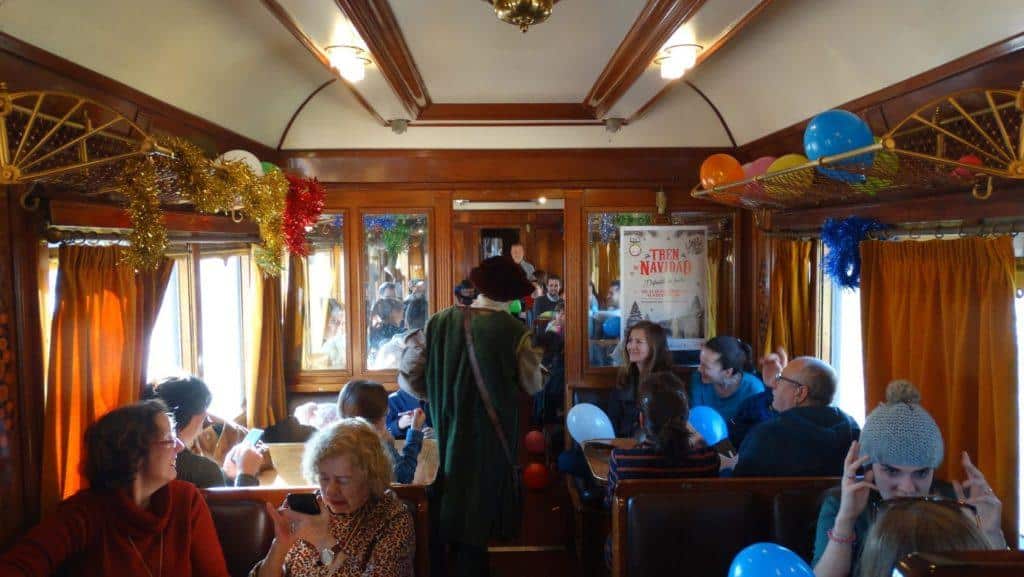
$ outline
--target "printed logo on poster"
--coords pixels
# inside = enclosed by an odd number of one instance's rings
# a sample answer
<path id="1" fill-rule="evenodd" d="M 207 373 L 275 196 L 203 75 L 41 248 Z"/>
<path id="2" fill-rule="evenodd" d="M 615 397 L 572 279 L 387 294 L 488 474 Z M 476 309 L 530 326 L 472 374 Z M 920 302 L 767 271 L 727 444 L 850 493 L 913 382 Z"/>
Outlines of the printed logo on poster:
<path id="1" fill-rule="evenodd" d="M 707 227 L 703 226 L 625 226 L 620 228 L 621 307 L 625 316 L 620 335 L 624 342 L 630 328 L 641 321 L 651 321 L 665 329 L 670 350 L 699 350 L 705 341 L 707 333 Z"/>

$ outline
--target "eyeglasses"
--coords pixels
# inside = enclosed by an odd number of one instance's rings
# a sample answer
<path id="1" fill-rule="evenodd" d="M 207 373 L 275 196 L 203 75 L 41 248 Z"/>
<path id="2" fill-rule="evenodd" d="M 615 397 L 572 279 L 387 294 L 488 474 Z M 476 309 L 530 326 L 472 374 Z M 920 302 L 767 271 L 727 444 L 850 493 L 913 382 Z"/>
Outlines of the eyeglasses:
<path id="1" fill-rule="evenodd" d="M 154 445 L 157 445 L 162 447 L 173 448 L 177 447 L 178 444 L 183 442 L 176 436 L 169 439 L 160 439 L 153 442 Z"/>
<path id="2" fill-rule="evenodd" d="M 807 386 L 797 381 L 790 378 L 786 377 L 780 372 L 775 375 L 774 380 L 774 384 L 778 385 L 778 381 L 782 381 L 787 382 L 797 387 L 805 387 Z"/>
<path id="3" fill-rule="evenodd" d="M 905 497 L 895 497 L 875 503 L 874 507 L 876 516 L 892 508 L 903 508 L 911 506 L 916 503 L 929 503 L 944 507 L 961 512 L 969 512 L 977 524 L 980 528 L 980 518 L 978 514 L 976 506 L 963 500 L 952 499 L 936 495 L 925 495 L 927 496 Z"/>

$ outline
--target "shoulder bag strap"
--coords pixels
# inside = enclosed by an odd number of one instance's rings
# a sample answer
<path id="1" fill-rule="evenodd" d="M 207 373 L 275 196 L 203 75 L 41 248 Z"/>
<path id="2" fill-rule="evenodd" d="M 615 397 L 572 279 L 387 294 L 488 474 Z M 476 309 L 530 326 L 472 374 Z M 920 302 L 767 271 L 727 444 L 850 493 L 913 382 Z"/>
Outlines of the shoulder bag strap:
<path id="1" fill-rule="evenodd" d="M 463 324 L 468 356 L 474 377 L 482 402 L 496 432 L 508 460 L 513 467 L 517 467 L 517 461 L 511 450 L 492 402 L 489 392 L 486 388 L 476 355 L 471 330 L 471 309 L 467 307 L 461 307 L 463 314 Z"/>

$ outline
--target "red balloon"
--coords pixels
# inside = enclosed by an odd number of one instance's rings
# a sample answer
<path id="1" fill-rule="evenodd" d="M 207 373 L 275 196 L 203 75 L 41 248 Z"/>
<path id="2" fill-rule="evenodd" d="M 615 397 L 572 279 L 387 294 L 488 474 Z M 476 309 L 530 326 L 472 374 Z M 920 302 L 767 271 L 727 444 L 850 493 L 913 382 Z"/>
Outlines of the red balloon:
<path id="1" fill-rule="evenodd" d="M 972 153 L 959 157 L 958 162 L 974 166 L 983 166 L 983 161 L 977 156 Z M 963 179 L 968 179 L 974 177 L 974 172 L 968 168 L 962 167 L 957 167 L 952 172 L 953 175 Z"/>
<path id="2" fill-rule="evenodd" d="M 523 473 L 524 481 L 526 487 L 532 490 L 536 490 L 543 489 L 547 486 L 549 478 L 547 467 L 540 463 L 530 463 L 525 469 Z"/>
<path id="3" fill-rule="evenodd" d="M 524 440 L 524 444 L 527 451 L 532 454 L 544 454 L 546 445 L 544 436 L 541 431 L 534 430 L 527 433 Z"/>

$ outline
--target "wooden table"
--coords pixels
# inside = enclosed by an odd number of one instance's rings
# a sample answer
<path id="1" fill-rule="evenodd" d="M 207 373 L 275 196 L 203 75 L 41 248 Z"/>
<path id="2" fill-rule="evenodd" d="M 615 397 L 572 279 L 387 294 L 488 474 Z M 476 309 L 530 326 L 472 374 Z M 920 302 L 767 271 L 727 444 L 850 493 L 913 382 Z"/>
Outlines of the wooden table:
<path id="1" fill-rule="evenodd" d="M 594 439 L 583 444 L 583 452 L 592 475 L 599 483 L 607 483 L 610 455 L 613 448 L 627 449 L 636 446 L 637 442 L 634 438 L 613 438 L 611 439 Z"/>
<path id="2" fill-rule="evenodd" d="M 290 487 L 309 486 L 309 482 L 302 475 L 301 465 L 304 443 L 266 443 L 274 467 L 263 471 L 258 476 L 261 486 L 268 487 Z M 439 462 L 437 441 L 433 439 L 425 439 L 418 460 L 417 467 L 412 485 L 428 485 L 432 483 L 438 470 Z M 404 441 L 396 441 L 395 445 L 400 452 L 404 445 Z"/>

